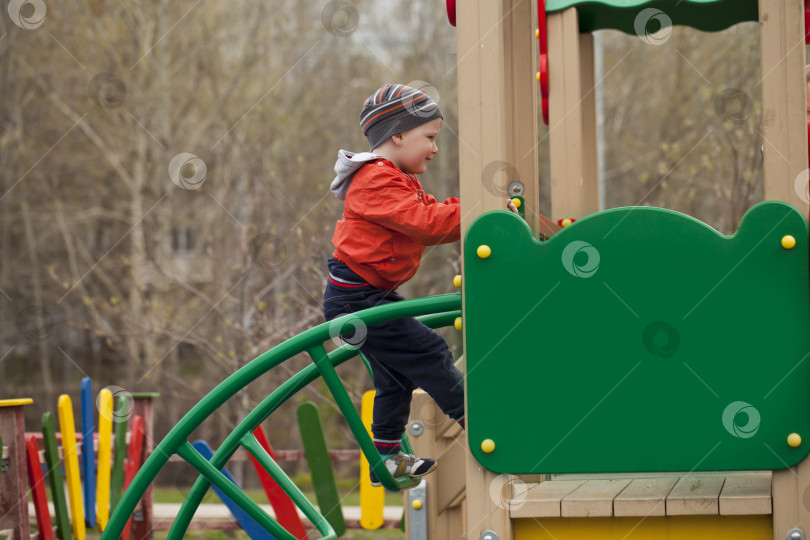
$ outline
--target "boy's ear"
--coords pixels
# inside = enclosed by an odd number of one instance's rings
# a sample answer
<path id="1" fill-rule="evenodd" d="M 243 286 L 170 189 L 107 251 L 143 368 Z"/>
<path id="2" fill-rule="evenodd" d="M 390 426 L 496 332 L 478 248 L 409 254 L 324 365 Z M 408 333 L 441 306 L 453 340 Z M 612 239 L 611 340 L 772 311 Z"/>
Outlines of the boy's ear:
<path id="1" fill-rule="evenodd" d="M 398 133 L 394 135 L 393 134 L 392 138 L 394 142 L 398 147 L 403 145 L 403 133 Z"/>

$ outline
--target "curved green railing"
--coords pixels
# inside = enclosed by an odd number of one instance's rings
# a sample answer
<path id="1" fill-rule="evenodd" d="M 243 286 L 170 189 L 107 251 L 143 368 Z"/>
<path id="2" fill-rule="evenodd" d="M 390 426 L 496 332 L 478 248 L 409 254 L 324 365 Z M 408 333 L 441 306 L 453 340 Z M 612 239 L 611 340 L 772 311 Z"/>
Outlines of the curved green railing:
<path id="1" fill-rule="evenodd" d="M 398 491 L 415 486 L 419 481 L 409 478 L 394 478 L 384 465 L 353 404 L 335 371 L 335 367 L 359 354 L 357 347 L 345 345 L 327 354 L 323 342 L 356 329 L 357 320 L 366 326 L 405 317 L 418 317 L 421 322 L 433 328 L 448 326 L 460 315 L 461 294 L 456 293 L 391 303 L 340 317 L 299 334 L 259 356 L 229 377 L 208 394 L 189 411 L 155 448 L 123 495 L 101 536 L 101 540 L 113 540 L 118 538 L 147 488 L 172 455 L 178 455 L 196 469 L 201 475 L 192 487 L 168 535 L 169 540 L 181 539 L 206 492 L 212 484 L 221 490 L 262 527 L 279 540 L 297 540 L 219 471 L 240 446 L 246 449 L 284 490 L 323 536 L 323 540 L 337 538 L 332 527 L 256 440 L 251 432 L 284 402 L 319 376 L 323 378 L 365 456 L 380 482 L 389 490 Z M 273 368 L 302 352 L 308 353 L 313 362 L 281 385 L 251 411 L 226 439 L 208 462 L 192 446 L 188 439 L 192 432 L 229 399 L 246 386 Z"/>

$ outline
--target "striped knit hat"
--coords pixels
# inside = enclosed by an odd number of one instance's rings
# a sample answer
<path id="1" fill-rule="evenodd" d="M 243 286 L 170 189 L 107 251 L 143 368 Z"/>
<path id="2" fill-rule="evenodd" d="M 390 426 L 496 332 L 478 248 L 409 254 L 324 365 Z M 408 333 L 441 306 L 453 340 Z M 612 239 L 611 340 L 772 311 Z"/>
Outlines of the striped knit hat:
<path id="1" fill-rule="evenodd" d="M 437 118 L 443 118 L 436 102 L 424 92 L 402 84 L 386 84 L 365 100 L 360 117 L 360 125 L 364 134 L 368 139 L 372 150 L 394 135 L 421 125 Z"/>

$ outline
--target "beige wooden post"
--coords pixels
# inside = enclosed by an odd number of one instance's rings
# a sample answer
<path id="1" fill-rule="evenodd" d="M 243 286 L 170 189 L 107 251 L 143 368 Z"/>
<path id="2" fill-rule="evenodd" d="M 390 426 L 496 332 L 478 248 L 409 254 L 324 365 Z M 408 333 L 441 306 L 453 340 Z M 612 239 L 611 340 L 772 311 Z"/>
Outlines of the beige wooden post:
<path id="1" fill-rule="evenodd" d="M 460 427 L 440 410 L 432 399 L 423 391 L 417 390 L 414 394 L 412 403 L 408 434 L 416 455 L 438 460 L 438 470 L 425 478 L 427 489 L 423 507 L 427 515 L 427 539 L 457 539 L 463 537 L 466 527 L 463 512 L 466 478 L 466 446 L 463 432 Z M 411 492 L 406 490 L 404 502 L 406 513 L 411 509 Z M 406 538 L 418 538 L 410 530 L 410 522 L 406 515 Z"/>
<path id="2" fill-rule="evenodd" d="M 805 97 L 805 59 L 803 0 L 759 0 L 759 14 L 761 57 L 764 163 L 764 194 L 766 200 L 780 200 L 792 204 L 808 217 L 808 206 L 805 187 L 797 184 L 797 177 L 808 168 L 808 148 Z M 774 539 L 783 540 L 790 528 L 801 528 L 806 534 L 810 533 L 810 462 L 807 458 L 797 466 L 774 472 L 772 489 L 773 505 Z"/>
<path id="3" fill-rule="evenodd" d="M 2 472 L 0 472 L 0 531 L 7 530 L 12 530 L 14 540 L 24 540 L 29 538 L 28 487 L 28 482 L 26 458 L 24 414 L 23 406 L 34 402 L 30 399 L 15 399 L 13 400 L 0 400 L 0 437 L 8 450 L 7 456 L 2 456 Z M 0 454 L 3 454 L 1 446 Z"/>
<path id="4" fill-rule="evenodd" d="M 792 204 L 808 217 L 808 203 L 805 197 L 806 191 L 796 190 L 796 178 L 808 168 L 808 146 L 806 112 L 804 22 L 804 8 L 802 0 L 759 0 L 759 12 L 761 59 L 764 162 L 764 200 L 780 200 Z"/>
<path id="5" fill-rule="evenodd" d="M 596 140 L 596 118 L 593 37 L 589 34 L 580 35 L 576 8 L 570 8 L 564 11 L 548 14 L 547 20 L 549 67 L 549 135 L 551 183 L 551 207 L 553 219 L 579 218 L 599 210 L 598 172 Z"/>
<path id="6" fill-rule="evenodd" d="M 538 210 L 537 124 L 536 74 L 533 2 L 529 0 L 480 0 L 456 3 L 458 67 L 460 189 L 462 205 L 462 238 L 474 218 L 487 211 L 505 209 L 506 188 L 511 181 L 518 180 L 523 183 L 527 220 L 535 235 L 538 228 L 536 214 Z M 512 539 L 512 527 L 507 509 L 489 496 L 489 486 L 497 476 L 485 470 L 467 453 L 466 477 L 467 485 L 466 537 L 476 539 L 486 530 L 494 530 L 501 539 Z"/>

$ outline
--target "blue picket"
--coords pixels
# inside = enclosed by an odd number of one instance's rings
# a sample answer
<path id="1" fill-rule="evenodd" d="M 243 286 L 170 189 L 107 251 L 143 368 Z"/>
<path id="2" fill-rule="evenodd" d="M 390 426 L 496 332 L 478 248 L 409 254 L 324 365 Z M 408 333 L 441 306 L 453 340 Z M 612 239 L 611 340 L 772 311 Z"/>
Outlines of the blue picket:
<path id="1" fill-rule="evenodd" d="M 233 501 L 229 498 L 216 487 L 212 486 L 215 492 L 222 501 L 229 509 L 236 520 L 248 536 L 253 540 L 274 540 L 276 539 L 265 530 L 252 518 Z M 192 443 L 192 445 L 206 460 L 210 460 L 213 455 L 213 451 L 210 445 L 204 440 L 199 440 Z M 224 467 L 221 471 L 226 478 L 233 483 L 238 486 L 233 478 Z"/>
<path id="2" fill-rule="evenodd" d="M 94 414 L 95 410 L 92 383 L 90 377 L 83 377 L 81 384 L 81 413 L 83 482 L 84 498 L 85 520 L 87 528 L 96 528 L 96 476 L 94 442 Z"/>

